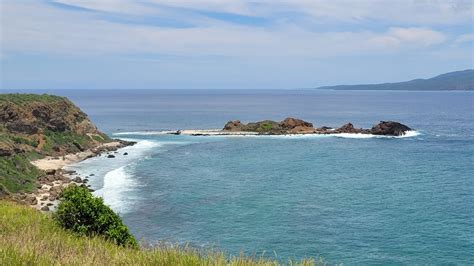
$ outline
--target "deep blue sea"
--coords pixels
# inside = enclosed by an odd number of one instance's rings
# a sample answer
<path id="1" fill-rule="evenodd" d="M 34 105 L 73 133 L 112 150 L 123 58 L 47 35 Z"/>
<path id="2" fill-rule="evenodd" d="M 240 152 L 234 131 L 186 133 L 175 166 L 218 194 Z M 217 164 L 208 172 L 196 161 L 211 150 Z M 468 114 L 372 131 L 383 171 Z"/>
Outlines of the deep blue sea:
<path id="1" fill-rule="evenodd" d="M 84 91 L 52 91 L 57 94 L 67 96 L 85 111 L 99 128 L 114 137 L 137 140 L 139 144 L 127 148 L 113 159 L 97 157 L 72 166 L 83 176 L 95 174 L 90 180 L 96 194 L 104 197 L 105 202 L 118 211 L 135 236 L 148 242 L 188 243 L 196 247 L 214 248 L 235 256 L 242 252 L 282 259 L 322 256 L 328 263 L 361 264 L 473 264 L 474 257 L 474 92 L 327 91 L 307 90 L 207 90 Z M 415 128 L 417 135 L 401 138 L 369 138 L 325 136 L 207 137 L 163 135 L 162 130 L 221 128 L 229 120 L 238 119 L 245 122 L 266 119 L 281 120 L 286 117 L 295 117 L 311 121 L 317 126 L 339 126 L 350 121 L 358 127 L 370 127 L 382 120 L 396 120 Z"/>

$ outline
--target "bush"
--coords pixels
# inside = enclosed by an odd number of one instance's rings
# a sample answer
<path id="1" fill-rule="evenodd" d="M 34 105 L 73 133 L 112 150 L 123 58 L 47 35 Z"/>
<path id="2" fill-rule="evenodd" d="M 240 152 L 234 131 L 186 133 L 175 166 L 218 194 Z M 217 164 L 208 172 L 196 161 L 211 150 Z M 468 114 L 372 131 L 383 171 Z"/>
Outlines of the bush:
<path id="1" fill-rule="evenodd" d="M 54 219 L 63 227 L 79 234 L 89 236 L 101 236 L 121 246 L 138 247 L 137 241 L 130 233 L 128 229 L 123 223 L 121 219 L 116 213 L 103 203 L 103 199 L 92 195 L 87 188 L 75 186 L 70 186 L 61 193 L 61 201 L 54 215 Z"/>

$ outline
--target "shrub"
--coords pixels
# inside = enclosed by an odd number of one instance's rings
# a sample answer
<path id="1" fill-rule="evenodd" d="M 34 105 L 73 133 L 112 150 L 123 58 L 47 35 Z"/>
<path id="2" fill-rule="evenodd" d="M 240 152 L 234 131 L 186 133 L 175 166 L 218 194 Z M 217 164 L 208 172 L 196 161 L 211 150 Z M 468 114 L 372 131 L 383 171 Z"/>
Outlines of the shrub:
<path id="1" fill-rule="evenodd" d="M 80 235 L 93 236 L 101 236 L 121 246 L 138 247 L 137 241 L 130 233 L 128 229 L 123 223 L 121 219 L 114 211 L 104 204 L 102 198 L 95 197 L 89 192 L 87 188 L 75 186 L 70 186 L 61 193 L 61 201 L 54 215 L 54 219 L 63 227 L 72 231 Z"/>
<path id="2" fill-rule="evenodd" d="M 273 129 L 273 125 L 271 123 L 265 122 L 266 123 L 263 123 L 257 128 L 257 132 L 267 132 L 272 130 Z"/>

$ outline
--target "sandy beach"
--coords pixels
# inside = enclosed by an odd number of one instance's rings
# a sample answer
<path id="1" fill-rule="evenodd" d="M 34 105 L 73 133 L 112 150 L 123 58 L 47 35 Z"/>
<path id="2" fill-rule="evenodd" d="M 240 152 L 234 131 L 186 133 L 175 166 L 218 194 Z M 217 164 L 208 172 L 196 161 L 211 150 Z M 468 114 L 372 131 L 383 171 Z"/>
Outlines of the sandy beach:
<path id="1" fill-rule="evenodd" d="M 37 160 L 31 161 L 31 163 L 41 170 L 45 171 L 46 175 L 37 179 L 39 183 L 36 191 L 31 193 L 26 193 L 18 195 L 20 201 L 23 201 L 32 207 L 42 211 L 47 212 L 54 210 L 59 203 L 59 195 L 64 188 L 72 184 L 79 186 L 87 186 L 86 184 L 88 180 L 85 178 L 83 179 L 76 175 L 74 171 L 67 171 L 63 169 L 66 166 L 95 156 L 101 153 L 118 149 L 127 145 L 119 141 L 113 141 L 115 142 L 106 143 L 91 149 L 82 152 L 70 154 L 60 157 L 54 157 L 50 156 Z"/>
<path id="2" fill-rule="evenodd" d="M 98 147 L 93 150 L 90 149 L 82 152 L 72 154 L 68 154 L 62 157 L 54 157 L 50 156 L 36 160 L 30 162 L 41 170 L 48 171 L 46 170 L 61 169 L 66 166 L 86 159 L 95 156 L 97 153 L 94 151 L 103 149 L 118 148 L 124 145 L 120 142 L 116 141 L 114 142 L 106 143 Z"/>

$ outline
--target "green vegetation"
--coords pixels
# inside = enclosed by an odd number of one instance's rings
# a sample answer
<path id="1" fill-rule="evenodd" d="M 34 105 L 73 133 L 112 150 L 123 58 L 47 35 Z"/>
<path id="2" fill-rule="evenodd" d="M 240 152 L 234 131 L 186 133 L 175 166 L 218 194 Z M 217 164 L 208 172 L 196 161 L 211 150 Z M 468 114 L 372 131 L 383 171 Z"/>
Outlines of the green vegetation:
<path id="1" fill-rule="evenodd" d="M 31 152 L 27 152 L 22 155 L 26 156 L 24 157 L 30 161 L 37 160 L 45 157 L 41 154 L 35 151 L 29 151 Z"/>
<path id="2" fill-rule="evenodd" d="M 19 144 L 25 144 L 36 148 L 37 147 L 39 143 L 38 140 L 34 139 L 31 140 L 26 138 L 15 136 L 10 136 L 14 143 Z"/>
<path id="3" fill-rule="evenodd" d="M 115 213 L 107 206 L 103 202 L 102 198 L 95 197 L 89 192 L 87 188 L 75 186 L 70 186 L 63 191 L 61 195 L 61 201 L 53 217 L 61 226 L 74 232 L 80 235 L 91 236 L 102 236 L 106 239 L 111 241 L 119 245 L 131 247 L 139 247 L 134 237 L 129 233 L 128 228 L 124 225 L 119 216 Z"/>
<path id="4" fill-rule="evenodd" d="M 278 265 L 278 261 L 242 256 L 228 258 L 223 253 L 210 251 L 205 252 L 185 247 L 176 247 L 162 246 L 151 249 L 139 249 L 119 246 L 98 236 L 92 237 L 79 236 L 63 229 L 48 216 L 28 207 L 5 201 L 0 201 L 0 265 L 56 265 L 61 264 L 74 265 L 198 265 Z M 288 265 L 304 265 L 325 264 L 321 261 L 305 260 L 299 262 L 289 261 Z"/>
<path id="5" fill-rule="evenodd" d="M 86 135 L 80 135 L 73 132 L 57 132 L 49 130 L 44 131 L 45 142 L 43 148 L 44 151 L 48 153 L 53 151 L 54 146 L 61 146 L 65 147 L 70 152 L 77 152 L 84 148 L 91 140 L 90 137 Z"/>
<path id="6" fill-rule="evenodd" d="M 15 103 L 16 104 L 21 106 L 29 103 L 38 101 L 42 102 L 49 103 L 60 101 L 64 101 L 64 100 L 68 101 L 67 98 L 53 95 L 45 94 L 24 94 L 16 93 L 14 94 L 0 94 L 0 103 L 5 102 Z"/>
<path id="7" fill-rule="evenodd" d="M 97 135 L 93 135 L 90 137 L 96 141 L 100 142 L 104 142 L 108 140 L 110 139 L 108 137 L 104 135 L 105 136 Z"/>
<path id="8" fill-rule="evenodd" d="M 9 191 L 14 193 L 20 191 L 32 191 L 34 188 L 36 178 L 41 174 L 41 171 L 31 164 L 28 159 L 26 155 L 22 154 L 18 154 L 8 157 L 0 157 L 0 183 Z"/>
<path id="9" fill-rule="evenodd" d="M 258 132 L 268 132 L 272 130 L 273 128 L 273 124 L 270 122 L 264 122 L 263 124 L 262 122 L 256 130 Z"/>

